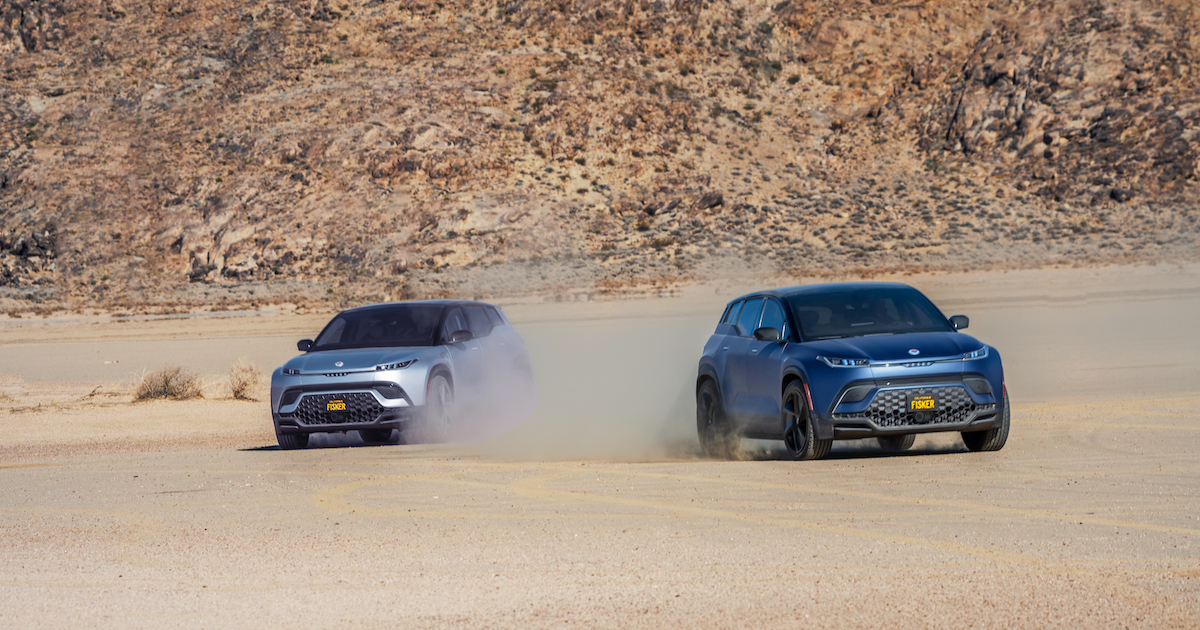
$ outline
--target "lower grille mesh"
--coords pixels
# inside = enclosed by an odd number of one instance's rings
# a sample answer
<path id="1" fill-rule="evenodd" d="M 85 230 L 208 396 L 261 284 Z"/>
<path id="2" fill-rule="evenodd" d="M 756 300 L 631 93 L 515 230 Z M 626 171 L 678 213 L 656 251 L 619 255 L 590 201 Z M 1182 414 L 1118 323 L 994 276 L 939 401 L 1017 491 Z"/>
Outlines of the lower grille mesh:
<path id="1" fill-rule="evenodd" d="M 878 392 L 868 408 L 862 412 L 834 414 L 835 419 L 867 419 L 882 427 L 922 426 L 965 423 L 984 413 L 995 411 L 995 405 L 990 403 L 984 404 L 974 403 L 964 386 L 948 386 L 885 390 Z M 916 416 L 908 411 L 908 394 L 934 396 L 937 401 L 937 411 L 926 415 L 925 422 L 918 422 Z"/>
<path id="2" fill-rule="evenodd" d="M 293 414 L 281 414 L 281 417 L 291 417 L 306 425 L 357 424 L 374 422 L 384 409 L 370 393 L 357 392 L 353 393 L 309 394 L 303 397 Z M 345 411 L 328 411 L 329 401 L 341 401 L 345 403 Z"/>

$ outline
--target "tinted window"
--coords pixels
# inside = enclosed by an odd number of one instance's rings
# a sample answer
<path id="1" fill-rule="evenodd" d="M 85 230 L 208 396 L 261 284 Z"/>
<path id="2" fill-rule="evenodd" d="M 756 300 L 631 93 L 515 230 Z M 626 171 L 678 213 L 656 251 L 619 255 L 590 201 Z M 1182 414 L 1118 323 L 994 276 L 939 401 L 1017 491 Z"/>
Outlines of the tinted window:
<path id="1" fill-rule="evenodd" d="M 325 328 L 314 343 L 312 350 L 327 350 L 345 348 L 416 346 L 428 346 L 433 344 L 434 333 L 442 307 L 433 305 L 405 304 L 363 308 L 338 314 Z"/>
<path id="2" fill-rule="evenodd" d="M 873 334 L 890 334 L 908 332 L 932 332 L 953 330 L 934 304 L 913 288 L 881 288 L 834 291 L 826 293 L 797 295 L 788 298 L 804 338 L 809 340 L 858 336 Z"/>
<path id="3" fill-rule="evenodd" d="M 482 306 L 465 306 L 463 309 L 465 313 L 470 330 L 475 337 L 483 337 L 489 335 L 493 326 Z"/>
<path id="4" fill-rule="evenodd" d="M 454 333 L 460 331 L 469 329 L 466 319 L 461 308 L 455 307 L 448 312 L 446 318 L 443 328 L 442 337 L 443 340 L 449 340 Z"/>
<path id="5" fill-rule="evenodd" d="M 500 326 L 504 324 L 504 320 L 496 308 L 489 306 L 483 308 L 484 309 L 493 326 Z"/>
<path id="6" fill-rule="evenodd" d="M 742 305 L 742 302 L 737 302 L 730 307 L 722 321 L 723 324 L 734 325 L 737 320 L 738 315 Z"/>
<path id="7" fill-rule="evenodd" d="M 782 305 L 776 300 L 767 298 L 764 308 L 761 322 L 759 327 L 767 327 L 774 328 L 780 331 L 781 339 L 787 339 L 787 334 L 786 319 Z"/>
<path id="8" fill-rule="evenodd" d="M 346 329 L 347 321 L 344 317 L 338 316 L 323 330 L 314 344 L 314 346 L 339 344 Z"/>
<path id="9" fill-rule="evenodd" d="M 740 335 L 745 336 L 752 336 L 754 330 L 757 329 L 760 316 L 762 313 L 764 300 L 761 298 L 755 299 L 747 300 L 738 317 L 737 322 L 737 328 Z"/>

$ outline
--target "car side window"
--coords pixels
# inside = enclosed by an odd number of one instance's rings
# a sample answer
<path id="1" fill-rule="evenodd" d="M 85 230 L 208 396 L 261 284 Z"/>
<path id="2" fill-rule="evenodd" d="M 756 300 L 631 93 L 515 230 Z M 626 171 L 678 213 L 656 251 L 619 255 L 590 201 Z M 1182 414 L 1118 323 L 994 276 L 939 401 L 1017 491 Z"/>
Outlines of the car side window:
<path id="1" fill-rule="evenodd" d="M 490 306 L 484 307 L 484 308 L 484 309 L 489 319 L 494 327 L 503 325 L 504 321 L 498 310 Z"/>
<path id="2" fill-rule="evenodd" d="M 491 323 L 483 308 L 479 306 L 465 306 L 464 310 L 469 327 L 469 329 L 474 337 L 484 337 L 490 334 L 492 327 Z"/>
<path id="3" fill-rule="evenodd" d="M 765 304 L 761 322 L 758 327 L 767 327 L 774 328 L 780 331 L 780 339 L 787 339 L 787 330 L 786 319 L 782 305 L 777 300 L 768 298 Z"/>
<path id="4" fill-rule="evenodd" d="M 738 315 L 743 303 L 741 302 L 735 302 L 728 310 L 721 324 L 735 325 Z"/>
<path id="5" fill-rule="evenodd" d="M 448 341 L 454 333 L 463 330 L 469 330 L 469 328 L 461 308 L 455 307 L 447 314 L 443 328 L 442 335 L 443 341 Z"/>
<path id="6" fill-rule="evenodd" d="M 758 325 L 763 310 L 764 298 L 746 300 L 746 302 L 737 318 L 737 328 L 740 336 L 752 336 Z"/>

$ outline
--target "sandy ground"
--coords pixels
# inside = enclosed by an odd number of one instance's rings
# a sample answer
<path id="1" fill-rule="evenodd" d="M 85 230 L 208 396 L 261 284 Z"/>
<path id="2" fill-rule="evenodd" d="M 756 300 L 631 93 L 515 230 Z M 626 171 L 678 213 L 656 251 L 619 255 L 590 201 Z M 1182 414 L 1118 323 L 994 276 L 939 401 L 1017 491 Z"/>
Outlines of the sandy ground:
<path id="1" fill-rule="evenodd" d="M 972 316 L 969 332 L 1001 349 L 1014 406 L 1012 436 L 999 453 L 969 454 L 955 436 L 921 438 L 912 452 L 889 457 L 868 441 L 838 443 L 828 461 L 784 462 L 773 442 L 748 442 L 740 462 L 697 458 L 690 389 L 698 353 L 724 301 L 751 287 L 720 283 L 691 288 L 674 297 L 597 303 L 513 303 L 504 306 L 530 347 L 539 387 L 538 410 L 529 422 L 501 437 L 479 445 L 361 447 L 353 434 L 321 441 L 322 449 L 277 451 L 265 403 L 224 399 L 220 374 L 240 356 L 272 368 L 293 353 L 295 339 L 313 334 L 326 316 L 276 314 L 114 322 L 93 318 L 4 322 L 0 331 L 0 605 L 0 627 L 343 627 L 606 627 L 885 626 L 918 627 L 1194 627 L 1200 623 L 1200 393 L 1199 266 L 1158 266 L 908 277 L 948 311 Z M 131 376 L 170 363 L 184 363 L 208 376 L 203 401 L 130 403 Z"/>

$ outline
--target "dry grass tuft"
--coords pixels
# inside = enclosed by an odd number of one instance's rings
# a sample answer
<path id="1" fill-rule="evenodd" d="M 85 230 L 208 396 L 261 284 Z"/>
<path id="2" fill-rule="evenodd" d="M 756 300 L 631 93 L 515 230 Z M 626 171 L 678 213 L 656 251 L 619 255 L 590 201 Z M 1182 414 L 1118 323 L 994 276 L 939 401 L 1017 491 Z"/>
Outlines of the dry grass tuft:
<path id="1" fill-rule="evenodd" d="M 184 400 L 202 397 L 201 382 L 199 375 L 193 371 L 179 366 L 167 366 L 154 371 L 143 374 L 136 386 L 135 401 L 158 399 L 165 399 Z"/>
<path id="2" fill-rule="evenodd" d="M 231 396 L 235 399 L 256 401 L 252 394 L 259 384 L 261 372 L 260 368 L 243 357 L 233 364 L 229 370 L 229 387 Z"/>

